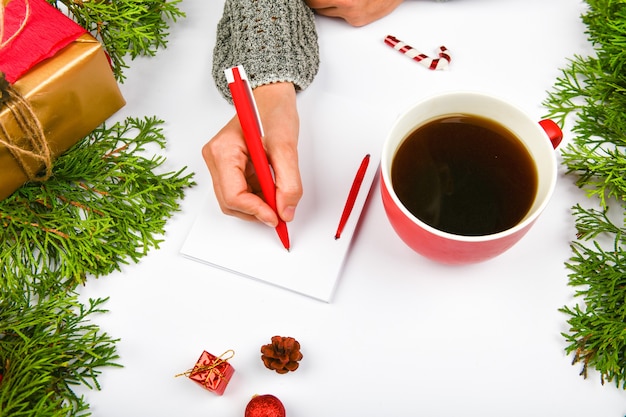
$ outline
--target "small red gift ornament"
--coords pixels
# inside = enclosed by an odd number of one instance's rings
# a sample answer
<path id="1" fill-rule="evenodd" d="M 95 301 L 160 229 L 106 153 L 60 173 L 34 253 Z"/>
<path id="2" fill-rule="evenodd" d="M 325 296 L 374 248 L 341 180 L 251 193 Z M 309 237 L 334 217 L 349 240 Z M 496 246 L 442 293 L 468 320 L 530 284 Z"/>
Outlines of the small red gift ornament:
<path id="1" fill-rule="evenodd" d="M 209 391 L 221 396 L 224 392 L 235 370 L 228 360 L 234 356 L 234 350 L 229 350 L 217 357 L 206 351 L 203 352 L 193 368 L 183 373 L 175 376 L 186 376 L 199 384 Z"/>

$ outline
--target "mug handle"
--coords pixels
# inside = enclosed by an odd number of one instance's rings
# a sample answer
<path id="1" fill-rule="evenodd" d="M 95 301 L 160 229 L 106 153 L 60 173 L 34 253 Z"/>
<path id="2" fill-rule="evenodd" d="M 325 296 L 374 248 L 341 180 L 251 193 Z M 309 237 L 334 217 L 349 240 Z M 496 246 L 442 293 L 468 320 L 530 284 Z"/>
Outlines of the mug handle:
<path id="1" fill-rule="evenodd" d="M 543 119 L 539 123 L 544 130 L 548 136 L 551 142 L 554 149 L 558 147 L 561 142 L 563 138 L 563 133 L 559 126 L 552 120 L 548 119 Z"/>

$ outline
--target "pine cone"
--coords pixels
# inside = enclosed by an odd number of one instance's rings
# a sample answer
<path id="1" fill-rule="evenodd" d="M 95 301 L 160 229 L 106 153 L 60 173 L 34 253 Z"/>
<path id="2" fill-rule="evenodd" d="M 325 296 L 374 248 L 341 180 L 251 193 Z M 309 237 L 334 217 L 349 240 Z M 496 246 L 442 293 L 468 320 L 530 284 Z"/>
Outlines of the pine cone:
<path id="1" fill-rule="evenodd" d="M 268 369 L 273 370 L 280 374 L 284 374 L 290 371 L 295 371 L 299 365 L 298 361 L 299 361 L 304 357 L 300 351 L 300 343 L 291 337 L 275 336 L 271 338 L 272 343 L 261 347 L 262 359 L 264 364 Z"/>

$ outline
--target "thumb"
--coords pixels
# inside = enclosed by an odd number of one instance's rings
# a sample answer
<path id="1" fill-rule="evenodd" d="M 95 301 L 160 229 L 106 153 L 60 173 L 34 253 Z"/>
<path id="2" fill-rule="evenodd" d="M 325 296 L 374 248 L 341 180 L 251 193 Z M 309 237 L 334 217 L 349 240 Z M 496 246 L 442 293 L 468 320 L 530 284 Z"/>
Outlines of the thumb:
<path id="1" fill-rule="evenodd" d="M 282 164 L 278 164 L 274 169 L 276 184 L 276 205 L 278 214 L 283 221 L 288 222 L 294 218 L 296 208 L 303 194 L 303 191 L 297 156 L 282 160 Z"/>

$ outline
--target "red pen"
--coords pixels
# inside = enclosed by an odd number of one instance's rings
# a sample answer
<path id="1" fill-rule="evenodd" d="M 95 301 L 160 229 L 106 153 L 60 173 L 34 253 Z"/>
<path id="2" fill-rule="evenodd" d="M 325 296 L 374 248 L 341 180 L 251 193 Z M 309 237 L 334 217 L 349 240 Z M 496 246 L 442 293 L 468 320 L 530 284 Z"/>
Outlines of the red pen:
<path id="1" fill-rule="evenodd" d="M 263 130 L 257 107 L 243 66 L 239 65 L 225 70 L 225 74 L 244 136 L 251 160 L 257 175 L 265 201 L 277 214 L 276 197 L 276 189 L 274 180 L 262 142 Z M 289 251 L 290 245 L 287 224 L 278 216 L 279 221 L 276 230 L 284 247 Z"/>
<path id="2" fill-rule="evenodd" d="M 357 197 L 369 163 L 370 157 L 368 153 L 363 159 L 356 174 L 343 210 L 337 230 L 335 235 L 335 239 L 339 239 L 354 206 Z"/>

